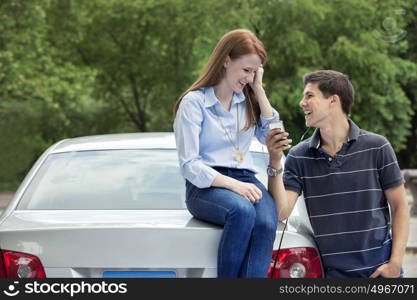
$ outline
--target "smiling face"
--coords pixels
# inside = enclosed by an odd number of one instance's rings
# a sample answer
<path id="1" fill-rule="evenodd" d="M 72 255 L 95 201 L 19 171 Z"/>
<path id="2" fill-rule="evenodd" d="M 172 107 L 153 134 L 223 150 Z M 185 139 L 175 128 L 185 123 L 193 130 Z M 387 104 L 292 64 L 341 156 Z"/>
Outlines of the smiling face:
<path id="1" fill-rule="evenodd" d="M 249 54 L 245 55 L 233 60 L 228 56 L 224 64 L 226 70 L 224 80 L 226 81 L 227 85 L 233 92 L 238 93 L 242 92 L 246 84 L 253 82 L 256 72 L 262 63 L 261 58 L 256 54 Z"/>
<path id="2" fill-rule="evenodd" d="M 300 105 L 303 110 L 305 114 L 306 126 L 311 127 L 319 128 L 328 123 L 330 119 L 330 114 L 332 106 L 332 96 L 326 98 L 323 94 L 318 87 L 318 83 L 309 83 L 305 86 L 303 94 L 303 98 L 300 102 Z"/>

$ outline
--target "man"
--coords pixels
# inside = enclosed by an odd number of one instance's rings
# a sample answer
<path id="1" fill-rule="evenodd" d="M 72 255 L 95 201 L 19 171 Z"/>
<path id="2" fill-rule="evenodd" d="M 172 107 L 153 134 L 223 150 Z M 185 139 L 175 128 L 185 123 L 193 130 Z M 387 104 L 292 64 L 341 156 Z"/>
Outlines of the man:
<path id="1" fill-rule="evenodd" d="M 275 129 L 270 131 L 267 138 L 268 151 L 270 152 L 269 189 L 277 204 L 280 214 L 280 220 L 286 219 L 290 214 L 299 195 L 303 192 L 315 239 L 321 254 L 326 277 L 402 277 L 401 267 L 408 237 L 409 213 L 402 176 L 392 147 L 384 137 L 361 129 L 348 117 L 354 100 L 353 88 L 347 76 L 335 71 L 323 70 L 306 74 L 304 78 L 304 94 L 300 104 L 305 114 L 306 126 L 316 128 L 312 137 L 300 143 L 289 152 L 286 161 L 284 174 L 282 174 L 281 158 L 284 150 L 289 149 L 291 140 L 287 138 L 288 134 Z"/>

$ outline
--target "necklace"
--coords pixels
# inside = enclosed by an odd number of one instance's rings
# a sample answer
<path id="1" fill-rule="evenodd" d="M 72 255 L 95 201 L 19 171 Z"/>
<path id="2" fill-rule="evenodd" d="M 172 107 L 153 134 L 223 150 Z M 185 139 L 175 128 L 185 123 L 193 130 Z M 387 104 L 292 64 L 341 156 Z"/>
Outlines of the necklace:
<path id="1" fill-rule="evenodd" d="M 229 131 L 224 125 L 219 116 L 217 112 L 217 110 L 215 106 L 214 107 L 215 114 L 218 121 L 221 126 L 226 134 L 227 137 L 229 141 L 232 145 L 235 150 L 235 158 L 238 163 L 242 163 L 244 158 L 243 154 L 242 153 L 239 148 L 239 106 L 238 102 L 236 107 L 237 113 L 237 122 L 236 137 L 237 143 L 235 144 L 232 139 L 232 137 Z"/>

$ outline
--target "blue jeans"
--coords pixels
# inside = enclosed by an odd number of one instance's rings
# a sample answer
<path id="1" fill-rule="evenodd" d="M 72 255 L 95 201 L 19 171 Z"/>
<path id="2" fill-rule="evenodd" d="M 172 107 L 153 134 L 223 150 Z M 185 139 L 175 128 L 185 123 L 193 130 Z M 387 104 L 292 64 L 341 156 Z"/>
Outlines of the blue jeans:
<path id="1" fill-rule="evenodd" d="M 222 174 L 241 181 L 255 184 L 262 192 L 262 198 L 259 202 L 254 204 L 245 198 L 227 189 L 212 187 L 200 189 L 186 180 L 186 202 L 188 210 L 195 217 L 224 227 L 219 245 L 217 261 L 218 277 L 227 278 L 245 277 L 243 278 L 266 277 L 270 265 L 277 226 L 277 213 L 274 201 L 262 183 L 258 181 L 253 172 L 246 170 L 223 168 L 214 167 Z"/>

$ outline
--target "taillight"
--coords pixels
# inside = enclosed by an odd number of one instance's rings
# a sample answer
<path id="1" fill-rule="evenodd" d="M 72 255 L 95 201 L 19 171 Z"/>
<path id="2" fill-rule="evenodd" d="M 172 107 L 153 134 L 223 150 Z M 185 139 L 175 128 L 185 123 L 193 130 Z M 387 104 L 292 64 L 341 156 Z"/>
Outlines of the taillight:
<path id="1" fill-rule="evenodd" d="M 5 250 L 1 250 L 1 254 L 3 262 L 0 266 L 0 277 L 7 278 L 45 278 L 46 276 L 44 269 L 40 260 L 35 256 L 29 254 L 11 251 Z"/>
<path id="2" fill-rule="evenodd" d="M 269 267 L 268 278 L 319 278 L 323 276 L 319 255 L 315 248 L 291 248 L 289 249 L 284 249 L 280 250 L 277 256 L 277 251 L 273 251 L 271 266 Z M 274 262 L 277 257 L 277 262 Z"/>
<path id="3" fill-rule="evenodd" d="M 5 267 L 3 261 L 3 256 L 1 250 L 0 251 L 0 278 L 4 278 L 8 277 L 6 276 Z"/>

